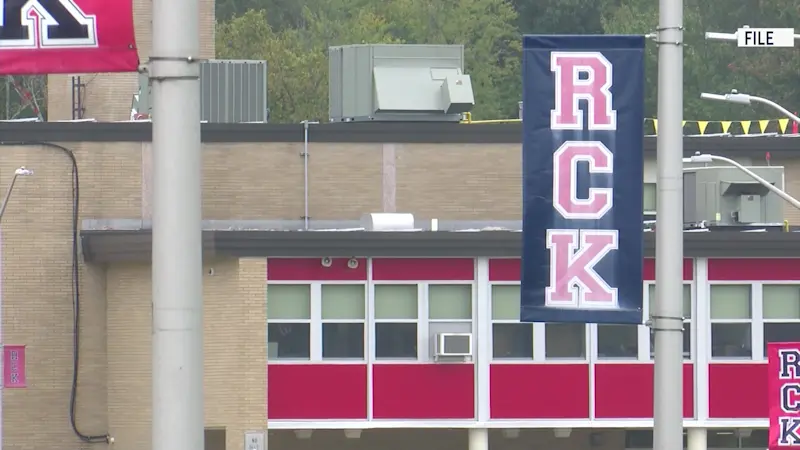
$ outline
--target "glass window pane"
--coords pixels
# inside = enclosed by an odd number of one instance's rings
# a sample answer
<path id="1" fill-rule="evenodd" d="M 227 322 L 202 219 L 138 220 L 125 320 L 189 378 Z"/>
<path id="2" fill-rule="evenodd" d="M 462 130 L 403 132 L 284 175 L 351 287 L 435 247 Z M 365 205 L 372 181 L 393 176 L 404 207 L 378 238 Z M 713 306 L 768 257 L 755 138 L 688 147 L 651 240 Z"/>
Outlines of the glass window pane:
<path id="1" fill-rule="evenodd" d="M 375 332 L 376 359 L 417 359 L 417 323 L 375 323 Z"/>
<path id="2" fill-rule="evenodd" d="M 800 286 L 794 285 L 763 285 L 763 315 L 764 319 L 800 319 Z"/>
<path id="3" fill-rule="evenodd" d="M 321 288 L 321 309 L 322 319 L 346 319 L 363 320 L 365 317 L 365 285 L 323 285 Z"/>
<path id="4" fill-rule="evenodd" d="M 309 359 L 310 355 L 310 324 L 306 323 L 268 323 L 267 327 L 268 355 L 268 359 Z"/>
<path id="5" fill-rule="evenodd" d="M 324 323 L 322 326 L 322 354 L 323 358 L 337 359 L 364 359 L 364 323 Z"/>
<path id="6" fill-rule="evenodd" d="M 719 358 L 750 358 L 752 354 L 751 343 L 751 323 L 711 323 L 711 333 L 712 357 Z"/>
<path id="7" fill-rule="evenodd" d="M 586 328 L 585 324 L 571 323 L 547 323 L 545 326 L 545 358 L 550 359 L 573 358 L 585 358 L 585 336 Z"/>
<path id="8" fill-rule="evenodd" d="M 711 319 L 747 319 L 751 318 L 751 285 L 712 285 L 710 289 Z"/>
<path id="9" fill-rule="evenodd" d="M 468 320 L 472 318 L 472 285 L 430 285 L 428 297 L 429 307 L 429 318 L 434 319 L 457 320 Z"/>
<path id="10" fill-rule="evenodd" d="M 765 323 L 763 327 L 764 339 L 764 355 L 767 355 L 767 343 L 774 342 L 796 342 L 800 341 L 800 323 Z"/>
<path id="11" fill-rule="evenodd" d="M 741 436 L 741 448 L 767 448 L 769 444 L 768 443 L 768 429 L 753 429 L 749 436 Z"/>
<path id="12" fill-rule="evenodd" d="M 707 444 L 707 448 L 713 448 L 717 449 L 732 448 L 730 449 L 740 448 L 739 437 L 735 430 L 731 429 L 720 429 L 716 430 L 708 430 Z"/>
<path id="13" fill-rule="evenodd" d="M 634 359 L 638 357 L 638 325 L 620 325 L 598 324 L 597 331 L 598 358 L 630 358 Z"/>
<path id="14" fill-rule="evenodd" d="M 692 302 L 691 291 L 691 286 L 687 284 L 683 284 L 683 314 L 685 318 L 691 318 L 692 310 L 691 306 Z M 652 315 L 654 312 L 656 296 L 656 289 L 655 284 L 650 284 L 648 287 L 649 314 Z"/>
<path id="15" fill-rule="evenodd" d="M 520 285 L 494 285 L 492 288 L 492 320 L 520 320 L 520 302 L 521 296 Z"/>
<path id="16" fill-rule="evenodd" d="M 375 319 L 417 319 L 418 315 L 418 308 L 417 299 L 418 289 L 417 285 L 375 285 Z"/>
<path id="17" fill-rule="evenodd" d="M 493 358 L 498 359 L 533 359 L 533 323 L 496 323 L 492 325 L 493 354 Z"/>
<path id="18" fill-rule="evenodd" d="M 657 188 L 656 183 L 644 183 L 643 190 L 643 211 L 652 212 L 656 211 Z"/>
<path id="19" fill-rule="evenodd" d="M 267 314 L 268 320 L 306 320 L 310 319 L 310 285 L 284 285 L 274 284 L 267 286 Z"/>
<path id="20" fill-rule="evenodd" d="M 692 325 L 691 321 L 686 320 L 684 321 L 683 340 L 683 359 L 691 359 L 691 331 Z M 651 359 L 654 355 L 655 339 L 654 332 L 650 328 L 650 353 Z"/>

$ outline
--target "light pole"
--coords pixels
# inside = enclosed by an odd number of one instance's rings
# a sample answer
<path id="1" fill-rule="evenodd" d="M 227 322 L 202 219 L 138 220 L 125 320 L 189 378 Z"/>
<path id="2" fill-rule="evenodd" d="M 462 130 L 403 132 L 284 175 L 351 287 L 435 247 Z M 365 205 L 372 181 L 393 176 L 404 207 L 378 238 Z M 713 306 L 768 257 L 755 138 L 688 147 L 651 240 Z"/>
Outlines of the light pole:
<path id="1" fill-rule="evenodd" d="M 744 173 L 769 190 L 774 193 L 794 207 L 800 210 L 800 200 L 793 197 L 783 190 L 776 187 L 774 185 L 751 170 L 745 167 L 734 160 L 722 156 L 699 153 L 688 158 L 683 159 L 683 163 L 709 163 L 715 161 L 722 162 L 733 166 Z"/>
<path id="2" fill-rule="evenodd" d="M 658 51 L 658 86 L 657 113 L 660 129 L 657 138 L 657 215 L 661 226 L 656 227 L 656 296 L 655 307 L 651 317 L 655 342 L 654 349 L 654 427 L 653 450 L 682 450 L 683 416 L 683 319 L 682 285 L 683 281 L 683 97 L 683 0 L 659 0 L 659 19 L 657 35 Z"/>
<path id="3" fill-rule="evenodd" d="M 790 111 L 777 103 L 771 100 L 761 97 L 740 93 L 734 89 L 728 94 L 701 93 L 701 99 L 726 102 L 735 104 L 746 105 L 750 105 L 753 103 L 758 103 L 766 105 L 781 113 L 795 122 L 800 124 L 800 117 Z"/>
<path id="4" fill-rule="evenodd" d="M 3 376 L 4 370 L 3 364 L 4 358 L 4 344 L 2 332 L 2 293 L 0 290 L 0 449 L 2 449 L 3 432 L 2 427 L 2 420 L 3 416 L 2 411 L 3 395 L 5 380 Z M 1 222 L 5 212 L 16 182 L 17 178 L 33 175 L 33 171 L 23 166 L 15 170 L 14 174 L 9 182 L 6 193 L 0 206 L 0 222 Z M 0 277 L 2 277 L 2 253 L 0 250 Z M 0 240 L 0 249 L 2 244 Z"/>

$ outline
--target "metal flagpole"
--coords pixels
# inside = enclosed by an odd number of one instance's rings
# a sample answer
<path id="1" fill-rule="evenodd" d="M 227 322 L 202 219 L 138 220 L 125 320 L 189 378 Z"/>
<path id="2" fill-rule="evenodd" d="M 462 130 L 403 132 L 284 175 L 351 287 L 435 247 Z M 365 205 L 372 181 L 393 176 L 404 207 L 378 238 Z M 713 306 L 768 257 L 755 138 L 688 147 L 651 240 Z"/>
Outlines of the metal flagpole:
<path id="1" fill-rule="evenodd" d="M 653 327 L 655 339 L 654 398 L 654 450 L 683 450 L 682 401 L 683 327 L 683 174 L 682 170 L 683 144 L 683 0 L 659 0 L 658 55 L 658 110 L 659 132 L 657 136 L 657 189 L 656 256 L 656 300 L 653 314 Z"/>
<path id="2" fill-rule="evenodd" d="M 199 15 L 198 0 L 152 0 L 153 46 L 148 68 L 152 85 L 153 113 L 152 127 L 154 186 L 153 192 L 152 297 L 153 304 L 152 355 L 152 450 L 195 450 L 204 448 L 202 252 L 200 111 L 199 98 Z"/>

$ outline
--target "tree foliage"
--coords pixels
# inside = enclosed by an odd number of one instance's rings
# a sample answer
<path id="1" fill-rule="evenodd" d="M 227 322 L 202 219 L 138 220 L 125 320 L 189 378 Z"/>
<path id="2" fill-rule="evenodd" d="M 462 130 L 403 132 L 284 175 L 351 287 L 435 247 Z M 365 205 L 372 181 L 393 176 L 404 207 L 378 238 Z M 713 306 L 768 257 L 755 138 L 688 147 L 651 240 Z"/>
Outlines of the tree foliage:
<path id="1" fill-rule="evenodd" d="M 516 117 L 516 104 L 521 95 L 520 46 L 522 33 L 555 34 L 642 34 L 654 32 L 658 26 L 658 2 L 649 0 L 437 0 L 218 0 L 218 58 L 263 59 L 269 62 L 269 100 L 272 121 L 290 122 L 327 118 L 327 47 L 334 45 L 365 43 L 464 44 L 466 72 L 472 77 L 476 100 L 473 117 L 488 119 Z M 745 24 L 755 27 L 792 27 L 800 22 L 800 5 L 773 0 L 754 0 L 739 3 L 728 0 L 685 0 L 684 95 L 685 117 L 690 120 L 727 120 L 776 117 L 775 111 L 699 100 L 700 92 L 727 92 L 733 89 L 770 98 L 791 108 L 800 108 L 800 51 L 793 49 L 737 49 L 734 43 L 705 41 L 704 31 L 732 31 Z M 646 114 L 651 117 L 656 116 L 657 94 L 657 44 L 649 41 L 646 58 Z"/>

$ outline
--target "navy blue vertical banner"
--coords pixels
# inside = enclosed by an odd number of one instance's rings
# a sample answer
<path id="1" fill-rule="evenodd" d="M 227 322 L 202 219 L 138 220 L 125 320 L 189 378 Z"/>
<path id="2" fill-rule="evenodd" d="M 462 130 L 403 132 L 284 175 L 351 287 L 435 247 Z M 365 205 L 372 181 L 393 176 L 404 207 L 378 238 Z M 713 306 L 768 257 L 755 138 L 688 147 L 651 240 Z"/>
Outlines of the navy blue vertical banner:
<path id="1" fill-rule="evenodd" d="M 521 321 L 528 322 L 616 323 L 627 324 L 642 323 L 643 207 L 644 36 L 586 35 L 555 36 L 528 35 L 523 38 L 523 247 L 521 283 Z"/>

